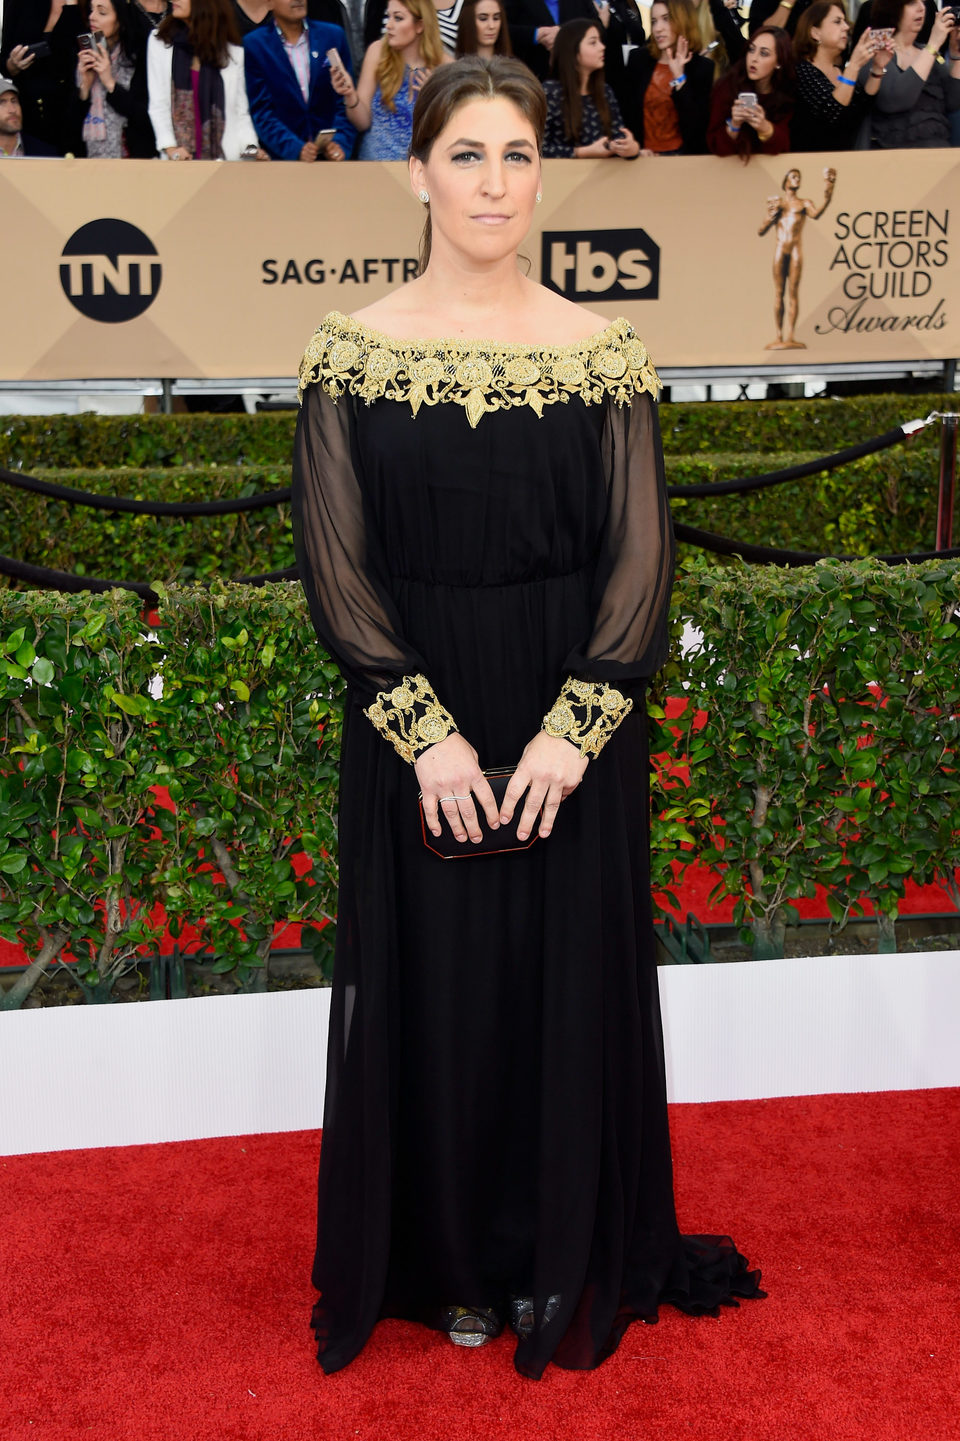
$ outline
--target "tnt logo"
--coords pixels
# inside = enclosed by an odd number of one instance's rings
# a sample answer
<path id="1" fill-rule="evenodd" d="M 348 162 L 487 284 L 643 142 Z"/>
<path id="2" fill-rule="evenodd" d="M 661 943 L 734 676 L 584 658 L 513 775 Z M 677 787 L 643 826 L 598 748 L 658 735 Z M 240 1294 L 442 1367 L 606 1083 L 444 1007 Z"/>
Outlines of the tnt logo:
<path id="1" fill-rule="evenodd" d="M 545 284 L 572 301 L 611 300 L 656 300 L 659 292 L 660 247 L 640 228 L 598 231 L 544 232 L 542 238 L 541 277 Z"/>
<path id="2" fill-rule="evenodd" d="M 119 323 L 135 319 L 150 306 L 159 291 L 162 271 L 155 246 L 144 233 L 131 224 L 118 219 L 103 219 L 85 224 L 72 235 L 63 248 L 60 278 L 64 292 L 75 308 L 87 318 L 104 323 Z"/>

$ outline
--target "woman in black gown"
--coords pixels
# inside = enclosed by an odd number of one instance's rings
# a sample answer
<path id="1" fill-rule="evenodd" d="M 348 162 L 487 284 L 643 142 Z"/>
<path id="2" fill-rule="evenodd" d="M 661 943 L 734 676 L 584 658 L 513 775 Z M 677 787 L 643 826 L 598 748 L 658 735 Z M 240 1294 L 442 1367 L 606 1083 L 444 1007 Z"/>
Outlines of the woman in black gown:
<path id="1" fill-rule="evenodd" d="M 314 1324 L 322 1368 L 332 1373 L 356 1356 L 381 1316 L 415 1319 L 476 1345 L 509 1323 L 518 1336 L 514 1364 L 536 1378 L 548 1363 L 588 1369 L 611 1353 L 632 1318 L 654 1321 L 661 1301 L 698 1314 L 762 1292 L 728 1237 L 680 1235 L 675 1218 L 657 982 L 649 900 L 644 686 L 665 656 L 673 551 L 654 398 L 657 376 L 631 326 L 584 311 L 521 276 L 516 257 L 538 194 L 544 103 L 541 87 L 514 60 L 467 58 L 437 71 L 422 88 L 414 122 L 411 182 L 428 210 L 427 263 L 421 277 L 356 317 L 328 314 L 305 354 L 293 479 L 297 561 L 316 630 L 348 679 L 341 771 L 339 915 L 320 1176 Z M 471 838 L 499 821 L 483 768 L 514 768 L 500 817 L 505 829 L 521 796 L 519 834 L 539 836 L 528 849 L 470 857 Z M 423 844 L 417 793 L 436 834 L 438 806 L 466 854 L 445 862 Z"/>

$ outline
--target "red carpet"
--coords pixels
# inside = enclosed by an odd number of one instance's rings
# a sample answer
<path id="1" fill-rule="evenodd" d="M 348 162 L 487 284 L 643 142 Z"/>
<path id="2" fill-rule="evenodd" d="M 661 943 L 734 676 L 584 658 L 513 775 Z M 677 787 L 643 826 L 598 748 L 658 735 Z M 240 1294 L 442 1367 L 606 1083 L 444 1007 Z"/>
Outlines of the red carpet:
<path id="1" fill-rule="evenodd" d="M 594 1373 L 549 1371 L 540 1384 L 516 1375 L 507 1337 L 477 1352 L 457 1351 L 443 1338 L 404 1322 L 383 1323 L 356 1364 L 325 1379 L 314 1361 L 308 1329 L 316 1133 L 300 1133 L 0 1159 L 4 1213 L 0 1232 L 3 1366 L 0 1437 L 109 1441 L 460 1441 L 641 1441 L 957 1441 L 960 1292 L 956 1241 L 960 1163 L 960 1090 L 934 1090 L 673 1107 L 678 1204 L 684 1230 L 729 1230 L 753 1264 L 761 1265 L 770 1298 L 698 1320 L 664 1308 L 658 1326 L 633 1325 L 615 1356 Z"/>

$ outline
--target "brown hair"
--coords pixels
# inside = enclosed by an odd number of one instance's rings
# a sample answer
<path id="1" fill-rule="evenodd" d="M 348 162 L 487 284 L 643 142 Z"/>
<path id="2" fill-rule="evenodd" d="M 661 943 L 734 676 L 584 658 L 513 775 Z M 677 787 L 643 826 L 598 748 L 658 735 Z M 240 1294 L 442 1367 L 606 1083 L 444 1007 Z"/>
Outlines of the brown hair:
<path id="1" fill-rule="evenodd" d="M 797 24 L 793 40 L 793 51 L 795 60 L 813 60 L 819 46 L 811 34 L 811 30 L 822 25 L 833 8 L 840 10 L 845 20 L 849 18 L 842 0 L 814 0 L 813 4 L 802 14 Z"/>
<path id="2" fill-rule="evenodd" d="M 561 85 L 565 138 L 578 145 L 582 121 L 582 102 L 580 90 L 580 75 L 577 57 L 582 40 L 593 29 L 604 39 L 601 21 L 588 18 L 576 18 L 561 25 L 557 32 L 551 54 L 551 72 Z M 587 84 L 587 92 L 594 104 L 606 136 L 611 137 L 613 130 L 612 119 L 606 92 L 605 69 L 591 71 Z"/>
<path id="3" fill-rule="evenodd" d="M 172 45 L 181 25 L 185 25 L 193 53 L 202 64 L 210 64 L 221 70 L 227 65 L 229 44 L 240 45 L 240 39 L 230 0 L 191 0 L 191 14 L 185 21 L 178 20 L 170 11 L 157 27 L 156 34 L 160 41 Z"/>
<path id="4" fill-rule="evenodd" d="M 875 29 L 892 27 L 895 31 L 899 30 L 905 9 L 910 0 L 873 0 L 870 15 L 870 26 Z"/>
<path id="5" fill-rule="evenodd" d="M 692 55 L 698 54 L 703 47 L 703 41 L 697 12 L 687 0 L 653 0 L 653 4 L 662 2 L 666 6 L 670 22 L 678 38 L 682 36 L 687 40 Z M 651 35 L 648 45 L 649 52 L 655 60 L 661 59 L 661 52 Z M 652 21 L 652 3 L 650 9 Z"/>
<path id="6" fill-rule="evenodd" d="M 444 55 L 443 44 L 439 29 L 436 10 L 431 0 L 394 0 L 410 13 L 414 20 L 422 21 L 423 29 L 419 36 L 419 46 L 425 69 L 432 71 L 440 65 Z M 376 73 L 377 82 L 383 104 L 391 111 L 395 111 L 394 100 L 403 82 L 405 70 L 405 65 L 400 52 L 392 49 L 384 36 L 382 40 Z"/>
<path id="7" fill-rule="evenodd" d="M 416 99 L 413 115 L 410 156 L 423 162 L 427 161 L 435 141 L 460 106 L 475 99 L 506 99 L 515 105 L 534 130 L 538 152 L 541 150 L 546 119 L 546 99 L 540 82 L 524 64 L 514 58 L 496 56 L 491 59 L 470 54 L 438 69 L 424 83 Z M 424 272 L 429 262 L 432 236 L 431 218 L 428 211 L 420 246 L 420 274 Z"/>
<path id="8" fill-rule="evenodd" d="M 501 15 L 501 25 L 494 47 L 494 53 L 499 56 L 513 56 L 513 51 L 506 14 L 505 0 L 464 0 L 458 23 L 456 49 L 457 57 L 476 54 L 478 45 L 476 18 L 476 10 L 479 4 L 493 3 L 497 5 Z"/>

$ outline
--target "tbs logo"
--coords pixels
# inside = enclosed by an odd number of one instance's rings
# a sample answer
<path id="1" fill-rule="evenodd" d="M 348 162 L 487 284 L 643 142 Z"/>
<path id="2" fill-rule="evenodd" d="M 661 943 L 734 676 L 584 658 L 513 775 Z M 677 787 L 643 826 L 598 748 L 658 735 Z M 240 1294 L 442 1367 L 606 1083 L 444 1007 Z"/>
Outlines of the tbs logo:
<path id="1" fill-rule="evenodd" d="M 541 272 L 542 282 L 571 301 L 618 300 L 657 300 L 659 291 L 660 248 L 641 228 L 616 230 L 561 232 L 544 231 L 542 237 Z"/>
<path id="2" fill-rule="evenodd" d="M 104 323 L 117 323 L 135 319 L 151 305 L 160 288 L 162 269 L 155 246 L 144 233 L 128 222 L 115 219 L 103 219 L 85 224 L 70 237 L 63 248 L 60 275 L 62 288 L 74 307 L 86 318 Z"/>

